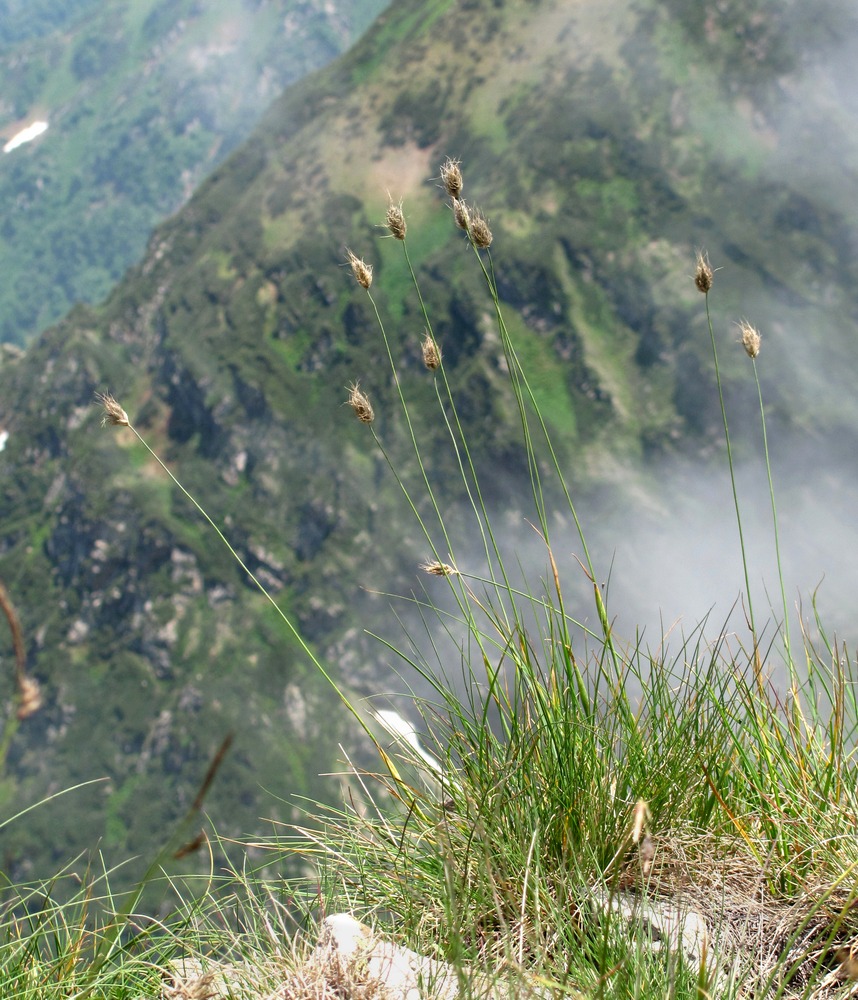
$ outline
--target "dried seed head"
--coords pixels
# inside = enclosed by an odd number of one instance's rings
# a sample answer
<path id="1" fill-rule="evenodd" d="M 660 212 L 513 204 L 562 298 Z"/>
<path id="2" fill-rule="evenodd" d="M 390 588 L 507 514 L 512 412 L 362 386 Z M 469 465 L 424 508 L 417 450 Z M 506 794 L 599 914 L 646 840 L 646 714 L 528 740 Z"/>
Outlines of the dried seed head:
<path id="1" fill-rule="evenodd" d="M 697 251 L 696 258 L 696 267 L 694 279 L 696 287 L 703 294 L 708 294 L 713 282 L 713 272 L 708 260 L 708 256 L 703 251 Z"/>
<path id="2" fill-rule="evenodd" d="M 349 391 L 349 397 L 347 401 L 352 408 L 356 416 L 362 423 L 369 424 L 374 420 L 374 412 L 370 401 L 366 394 L 359 388 L 359 382 L 356 382 L 347 387 Z"/>
<path id="3" fill-rule="evenodd" d="M 386 215 L 386 224 L 392 236 L 399 240 L 405 240 L 407 227 L 401 204 L 396 205 L 391 202 L 388 207 Z"/>
<path id="4" fill-rule="evenodd" d="M 435 560 L 421 564 L 419 568 L 430 575 L 441 576 L 449 576 L 458 575 L 459 571 L 449 564 Z"/>
<path id="5" fill-rule="evenodd" d="M 423 362 L 426 368 L 431 371 L 435 370 L 440 366 L 441 360 L 441 353 L 437 343 L 427 331 L 421 346 Z"/>
<path id="6" fill-rule="evenodd" d="M 31 677 L 25 676 L 19 680 L 19 703 L 17 711 L 17 718 L 22 721 L 36 713 L 42 705 L 42 698 L 38 682 Z"/>
<path id="7" fill-rule="evenodd" d="M 639 858 L 642 874 L 646 877 L 650 874 L 655 854 L 655 843 L 652 837 L 647 833 L 641 842 L 639 850 Z"/>
<path id="8" fill-rule="evenodd" d="M 364 289 L 369 290 L 372 283 L 372 266 L 367 264 L 360 258 L 355 255 L 351 250 L 347 250 L 347 260 L 352 270 L 353 275 L 355 279 Z"/>
<path id="9" fill-rule="evenodd" d="M 469 232 L 470 220 L 470 213 L 464 201 L 454 198 L 452 204 L 455 222 L 457 226 L 467 232 Z"/>
<path id="10" fill-rule="evenodd" d="M 633 826 L 631 834 L 632 841 L 637 844 L 640 840 L 645 828 L 650 815 L 648 804 L 645 800 L 639 799 L 635 805 L 633 813 Z"/>
<path id="11" fill-rule="evenodd" d="M 439 170 L 442 182 L 449 196 L 454 199 L 458 199 L 463 188 L 463 177 L 460 168 L 460 161 L 448 157 Z"/>
<path id="12" fill-rule="evenodd" d="M 740 330 L 742 344 L 746 352 L 750 358 L 755 359 L 758 355 L 760 351 L 761 341 L 761 335 L 753 326 L 743 319 L 738 325 Z"/>
<path id="13" fill-rule="evenodd" d="M 493 237 L 491 231 L 485 218 L 479 210 L 475 209 L 471 212 L 470 225 L 470 236 L 475 246 L 482 249 L 488 249 L 491 245 Z"/>
<path id="14" fill-rule="evenodd" d="M 127 413 L 110 393 L 96 393 L 96 397 L 103 407 L 102 426 L 106 426 L 108 423 L 115 426 L 129 426 L 130 422 Z"/>

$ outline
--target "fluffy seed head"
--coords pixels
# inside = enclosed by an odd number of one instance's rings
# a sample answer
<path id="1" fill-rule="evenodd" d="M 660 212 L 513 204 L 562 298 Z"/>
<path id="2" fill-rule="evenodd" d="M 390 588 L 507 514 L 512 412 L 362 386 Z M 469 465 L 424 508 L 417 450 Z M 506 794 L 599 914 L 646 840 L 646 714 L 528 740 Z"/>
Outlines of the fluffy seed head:
<path id="1" fill-rule="evenodd" d="M 426 368 L 431 371 L 435 370 L 440 366 L 441 360 L 441 353 L 437 344 L 427 331 L 421 346 L 423 362 Z"/>
<path id="2" fill-rule="evenodd" d="M 354 278 L 364 289 L 369 290 L 372 283 L 372 266 L 368 264 L 354 254 L 351 250 L 347 250 L 347 260 L 351 268 Z"/>
<path id="3" fill-rule="evenodd" d="M 129 426 L 130 422 L 127 413 L 110 393 L 96 393 L 96 397 L 103 407 L 102 426 L 106 426 L 108 423 L 114 426 Z"/>
<path id="4" fill-rule="evenodd" d="M 638 799 L 635 805 L 633 813 L 633 826 L 631 836 L 632 840 L 636 845 L 640 840 L 650 815 L 648 804 L 645 799 Z"/>
<path id="5" fill-rule="evenodd" d="M 452 204 L 455 222 L 458 227 L 469 233 L 470 219 L 470 214 L 467 206 L 464 201 L 454 198 Z"/>
<path id="6" fill-rule="evenodd" d="M 696 267 L 694 279 L 696 287 L 703 294 L 708 294 L 713 282 L 713 272 L 708 260 L 708 256 L 703 251 L 697 251 L 696 258 Z"/>
<path id="7" fill-rule="evenodd" d="M 761 336 L 758 330 L 745 320 L 742 320 L 739 324 L 742 345 L 750 358 L 755 359 L 758 355 L 760 351 L 761 341 Z"/>
<path id="8" fill-rule="evenodd" d="M 479 210 L 475 209 L 471 212 L 470 225 L 470 236 L 475 246 L 482 249 L 488 249 L 491 245 L 493 237 L 491 231 L 485 218 Z"/>
<path id="9" fill-rule="evenodd" d="M 374 420 L 374 412 L 370 401 L 366 394 L 360 389 L 359 382 L 356 382 L 347 387 L 349 391 L 349 397 L 347 401 L 357 417 L 362 423 L 369 424 Z"/>
<path id="10" fill-rule="evenodd" d="M 449 196 L 454 199 L 458 199 L 463 188 L 463 177 L 460 168 L 460 161 L 448 157 L 442 165 L 440 169 L 441 180 Z"/>
<path id="11" fill-rule="evenodd" d="M 399 240 L 405 240 L 407 227 L 401 203 L 397 205 L 391 202 L 388 207 L 386 215 L 386 224 L 392 236 Z"/>
<path id="12" fill-rule="evenodd" d="M 458 575 L 459 571 L 449 564 L 435 560 L 429 561 L 420 565 L 420 569 L 431 575 L 440 576 L 449 576 Z"/>
<path id="13" fill-rule="evenodd" d="M 19 704 L 17 710 L 17 718 L 22 721 L 36 713 L 42 705 L 42 698 L 40 689 L 37 681 L 29 676 L 23 676 L 19 682 Z"/>

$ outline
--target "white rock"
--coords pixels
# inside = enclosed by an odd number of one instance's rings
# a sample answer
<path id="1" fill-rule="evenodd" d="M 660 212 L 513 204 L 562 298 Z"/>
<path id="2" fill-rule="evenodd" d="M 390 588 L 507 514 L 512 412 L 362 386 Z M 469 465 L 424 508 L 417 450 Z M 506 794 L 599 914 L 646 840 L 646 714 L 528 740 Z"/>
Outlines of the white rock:
<path id="1" fill-rule="evenodd" d="M 194 957 L 180 958 L 171 964 L 161 996 L 163 1000 L 232 1000 L 241 997 L 254 997 L 260 1000 L 284 1000 L 302 995 L 341 997 L 353 995 L 371 996 L 376 1000 L 456 1000 L 460 995 L 460 982 L 467 982 L 462 996 L 474 1000 L 547 1000 L 548 991 L 531 987 L 522 981 L 491 981 L 486 977 L 463 970 L 460 977 L 451 964 L 430 958 L 377 936 L 373 930 L 346 912 L 327 917 L 322 923 L 317 946 L 305 961 L 288 970 L 280 968 L 280 982 L 272 991 L 261 983 L 276 981 L 278 970 L 254 968 L 252 963 L 245 962 L 238 965 L 205 965 Z"/>
<path id="2" fill-rule="evenodd" d="M 610 894 L 603 888 L 596 888 L 591 895 L 596 910 L 617 915 L 627 924 L 640 926 L 649 939 L 652 951 L 682 952 L 691 961 L 698 963 L 707 955 L 710 962 L 713 956 L 709 953 L 709 936 L 706 923 L 702 915 L 692 909 L 662 899 L 648 898 L 625 892 Z"/>
<path id="3" fill-rule="evenodd" d="M 445 963 L 433 960 L 391 942 L 376 938 L 371 929 L 348 914 L 340 913 L 326 918 L 323 923 L 316 956 L 325 961 L 337 956 L 353 968 L 358 967 L 365 978 L 384 984 L 386 995 L 392 1000 L 418 1000 L 429 995 L 435 1000 L 453 1000 L 458 994 L 458 978 L 453 968 Z"/>
<path id="4" fill-rule="evenodd" d="M 48 129 L 48 123 L 43 121 L 36 121 L 31 124 L 20 131 L 7 142 L 3 148 L 3 153 L 8 153 L 21 145 L 34 139 Z"/>
<path id="5" fill-rule="evenodd" d="M 335 969 L 337 962 L 343 962 L 365 982 L 379 982 L 383 991 L 378 995 L 386 1000 L 454 1000 L 460 996 L 460 983 L 466 982 L 465 996 L 485 1000 L 519 1000 L 548 997 L 547 991 L 529 985 L 520 980 L 514 982 L 492 981 L 487 977 L 464 968 L 459 974 L 451 964 L 435 960 L 376 936 L 372 930 L 349 914 L 341 913 L 326 918 L 323 922 L 314 959 L 323 966 L 329 962 Z"/>

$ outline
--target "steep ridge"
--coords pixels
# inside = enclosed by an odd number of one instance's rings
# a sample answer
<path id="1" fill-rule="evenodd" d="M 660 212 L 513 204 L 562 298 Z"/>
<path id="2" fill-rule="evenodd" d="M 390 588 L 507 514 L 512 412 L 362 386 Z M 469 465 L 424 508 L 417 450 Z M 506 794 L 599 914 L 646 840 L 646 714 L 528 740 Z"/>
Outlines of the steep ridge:
<path id="1" fill-rule="evenodd" d="M 286 91 L 253 135 L 152 238 L 144 258 L 99 308 L 78 308 L 0 371 L 0 425 L 9 435 L 0 457 L 0 572 L 22 615 L 32 665 L 47 704 L 15 735 L 0 793 L 8 811 L 76 781 L 105 775 L 108 780 L 31 814 L 6 836 L 6 865 L 17 878 L 100 842 L 110 858 L 144 850 L 191 798 L 212 753 L 228 730 L 237 738 L 208 802 L 216 827 L 228 836 L 250 831 L 260 814 L 288 820 L 297 806 L 270 796 L 329 794 L 316 776 L 334 764 L 338 739 L 355 740 L 320 679 L 191 508 L 126 432 L 101 430 L 92 393 L 109 388 L 344 682 L 360 693 L 401 689 L 392 655 L 361 633 L 386 612 L 384 593 L 413 589 L 416 565 L 427 554 L 381 457 L 343 403 L 346 383 L 358 378 L 374 396 L 379 434 L 410 478 L 406 437 L 370 310 L 343 265 L 346 245 L 370 260 L 405 392 L 413 401 L 434 481 L 455 524 L 461 498 L 454 464 L 417 351 L 423 324 L 393 242 L 381 239 L 387 194 L 405 204 L 410 246 L 487 492 L 507 524 L 522 523 L 525 468 L 485 296 L 438 189 L 438 165 L 447 154 L 462 157 L 468 196 L 492 223 L 496 271 L 511 329 L 576 486 L 615 504 L 636 470 L 675 452 L 708 453 L 716 446 L 720 419 L 699 298 L 691 281 L 694 247 L 706 244 L 715 265 L 729 268 L 725 305 L 775 331 L 771 378 L 774 447 L 795 427 L 805 435 L 856 437 L 855 401 L 842 396 L 806 417 L 820 380 L 842 387 L 849 373 L 855 313 L 854 204 L 836 200 L 849 186 L 835 171 L 818 191 L 819 171 L 786 133 L 808 129 L 854 164 L 849 113 L 819 117 L 816 89 L 804 106 L 783 110 L 833 52 L 828 27 L 846 11 L 819 7 L 812 20 L 773 18 L 767 1 L 715 6 L 702 24 L 691 0 L 633 4 L 625 0 L 399 0 L 344 58 Z M 808 380 L 790 350 L 805 352 L 811 335 L 825 342 L 827 368 Z M 723 360 L 728 375 L 743 378 L 739 351 Z"/>

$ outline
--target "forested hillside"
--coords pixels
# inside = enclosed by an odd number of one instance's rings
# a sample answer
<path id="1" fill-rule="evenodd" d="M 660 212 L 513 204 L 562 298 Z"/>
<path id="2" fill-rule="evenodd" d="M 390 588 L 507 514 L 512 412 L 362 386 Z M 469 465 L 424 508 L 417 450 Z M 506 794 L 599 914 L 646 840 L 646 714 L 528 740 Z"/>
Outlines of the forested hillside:
<path id="1" fill-rule="evenodd" d="M 0 341 L 22 344 L 78 302 L 98 303 L 132 263 L 139 260 L 153 226 L 183 204 L 205 175 L 249 134 L 259 116 L 284 87 L 334 58 L 355 40 L 384 5 L 384 0 L 321 4 L 282 0 L 252 4 L 238 0 L 136 0 L 132 3 L 40 0 L 30 3 L 6 2 L 0 10 L 0 147 L 35 121 L 49 126 L 38 139 L 0 155 L 0 268 L 5 277 L 0 290 Z"/>

